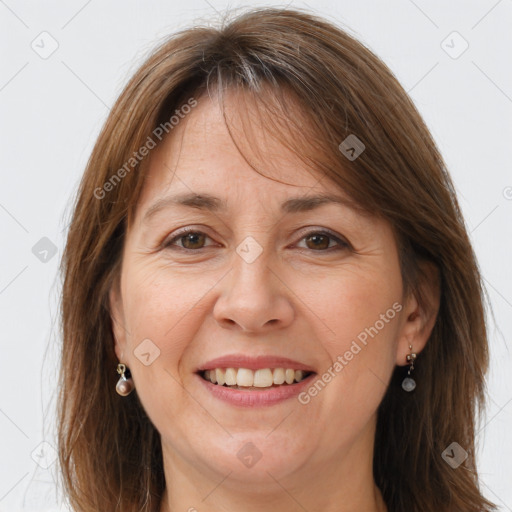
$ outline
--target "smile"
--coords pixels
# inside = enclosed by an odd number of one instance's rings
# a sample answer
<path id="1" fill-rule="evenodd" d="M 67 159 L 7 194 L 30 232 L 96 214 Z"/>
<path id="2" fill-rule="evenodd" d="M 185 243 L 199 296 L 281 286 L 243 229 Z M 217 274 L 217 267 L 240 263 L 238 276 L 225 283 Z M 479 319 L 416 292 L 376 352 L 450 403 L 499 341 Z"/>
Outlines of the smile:
<path id="1" fill-rule="evenodd" d="M 290 368 L 263 368 L 254 370 L 246 368 L 214 368 L 216 369 L 206 370 L 201 373 L 202 378 L 214 384 L 240 390 L 254 390 L 267 389 L 273 387 L 285 385 L 291 385 L 295 383 L 299 383 L 310 375 L 312 372 L 297 370 Z"/>

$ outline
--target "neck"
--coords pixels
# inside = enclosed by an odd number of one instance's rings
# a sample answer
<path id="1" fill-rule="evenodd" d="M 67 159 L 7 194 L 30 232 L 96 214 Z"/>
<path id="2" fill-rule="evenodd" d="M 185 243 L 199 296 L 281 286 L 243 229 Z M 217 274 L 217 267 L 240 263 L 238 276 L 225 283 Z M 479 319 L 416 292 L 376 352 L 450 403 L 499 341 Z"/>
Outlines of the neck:
<path id="1" fill-rule="evenodd" d="M 208 495 L 185 499 L 179 494 L 171 499 L 166 488 L 161 503 L 160 512 L 172 512 L 180 510 L 191 512 L 198 512 L 204 508 L 204 503 L 213 502 L 208 504 L 208 510 L 212 512 L 222 512 L 241 509 L 250 512 L 265 510 L 271 512 L 279 510 L 285 512 L 301 512 L 305 510 L 314 510 L 305 506 L 288 492 L 283 489 L 279 496 L 270 495 L 263 497 L 253 493 L 241 494 L 243 493 L 234 493 L 229 496 L 222 495 L 216 500 L 210 500 Z M 359 497 L 356 502 L 350 498 L 348 503 L 332 493 L 328 499 L 318 500 L 328 504 L 320 506 L 324 512 L 353 512 L 354 510 L 368 512 L 389 512 L 378 487 L 374 484 L 372 489 L 366 497 Z M 286 495 L 285 503 L 283 503 L 282 496 Z M 189 506 L 192 502 L 196 506 Z"/>

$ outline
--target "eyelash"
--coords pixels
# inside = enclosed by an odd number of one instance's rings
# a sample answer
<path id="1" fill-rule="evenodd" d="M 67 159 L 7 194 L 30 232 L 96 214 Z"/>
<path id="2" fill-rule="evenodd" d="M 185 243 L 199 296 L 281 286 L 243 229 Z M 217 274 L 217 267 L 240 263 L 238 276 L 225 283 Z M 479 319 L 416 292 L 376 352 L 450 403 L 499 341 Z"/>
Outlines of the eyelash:
<path id="1" fill-rule="evenodd" d="M 319 250 L 304 248 L 300 248 L 314 252 L 331 252 L 333 251 L 350 249 L 351 247 L 349 243 L 341 239 L 331 232 L 327 230 L 313 230 L 306 233 L 300 238 L 300 241 L 313 235 L 317 235 L 326 236 L 334 240 L 338 245 L 338 247 L 329 247 L 326 249 L 319 249 Z M 162 244 L 164 249 L 168 248 L 172 250 L 178 249 L 182 251 L 191 253 L 194 252 L 198 252 L 206 248 L 204 247 L 197 249 L 189 249 L 175 245 L 174 242 L 190 234 L 198 234 L 205 235 L 206 237 L 211 239 L 207 234 L 199 230 L 192 228 L 185 228 L 176 234 L 173 238 Z"/>

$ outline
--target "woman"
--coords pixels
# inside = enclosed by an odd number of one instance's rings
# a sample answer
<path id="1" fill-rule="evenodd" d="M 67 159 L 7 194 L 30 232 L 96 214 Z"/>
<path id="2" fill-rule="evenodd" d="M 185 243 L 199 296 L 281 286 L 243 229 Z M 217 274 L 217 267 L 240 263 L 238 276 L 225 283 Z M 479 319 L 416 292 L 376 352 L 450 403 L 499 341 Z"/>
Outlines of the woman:
<path id="1" fill-rule="evenodd" d="M 75 511 L 300 511 L 488 511 L 496 508 L 480 494 L 474 454 L 475 414 L 484 404 L 484 378 L 488 362 L 481 279 L 449 176 L 430 134 L 411 101 L 387 67 L 363 45 L 330 23 L 303 11 L 264 8 L 249 11 L 219 28 L 189 28 L 169 38 L 138 70 L 114 106 L 93 151 L 81 183 L 63 261 L 63 338 L 59 437 L 60 461 L 70 502 Z"/>

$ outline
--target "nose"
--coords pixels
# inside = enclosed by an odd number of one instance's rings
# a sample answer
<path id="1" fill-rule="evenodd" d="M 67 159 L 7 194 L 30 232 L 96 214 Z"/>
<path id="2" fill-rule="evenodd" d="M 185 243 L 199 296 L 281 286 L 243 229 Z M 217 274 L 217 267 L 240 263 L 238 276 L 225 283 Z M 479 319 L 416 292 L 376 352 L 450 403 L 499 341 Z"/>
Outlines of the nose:
<path id="1" fill-rule="evenodd" d="M 287 327 L 292 321 L 294 317 L 294 309 L 289 297 L 293 294 L 276 271 L 270 268 L 266 257 L 262 254 L 253 263 L 248 263 L 236 254 L 234 258 L 234 264 L 232 269 L 222 281 L 222 289 L 213 310 L 213 315 L 216 321 L 224 328 L 237 329 L 247 333 L 262 333 Z"/>

